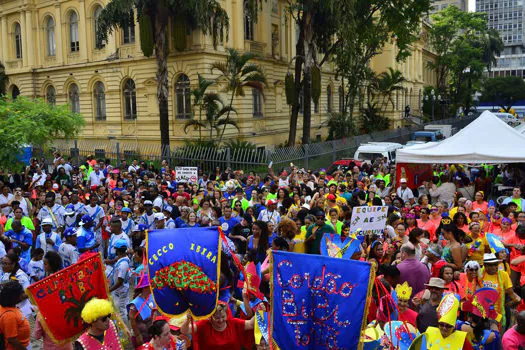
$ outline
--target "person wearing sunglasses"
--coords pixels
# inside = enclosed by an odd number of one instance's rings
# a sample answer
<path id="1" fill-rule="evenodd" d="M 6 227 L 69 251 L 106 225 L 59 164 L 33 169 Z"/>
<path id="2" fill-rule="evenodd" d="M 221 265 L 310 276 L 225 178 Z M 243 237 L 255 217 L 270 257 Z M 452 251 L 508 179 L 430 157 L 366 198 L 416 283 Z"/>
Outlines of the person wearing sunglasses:
<path id="1" fill-rule="evenodd" d="M 86 303 L 81 313 L 81 318 L 87 326 L 87 330 L 80 336 L 74 344 L 74 350 L 109 349 L 121 350 L 122 346 L 119 342 L 119 337 L 116 329 L 111 319 L 111 315 L 114 311 L 110 301 L 103 299 L 94 298 Z"/>
<path id="2" fill-rule="evenodd" d="M 452 349 L 457 350 L 464 349 L 469 350 L 473 348 L 470 342 L 468 341 L 466 332 L 455 329 L 456 325 L 457 317 L 459 306 L 459 302 L 454 294 L 447 294 L 441 301 L 437 308 L 438 322 L 437 327 L 428 327 L 425 332 L 415 339 L 410 348 L 411 349 Z"/>

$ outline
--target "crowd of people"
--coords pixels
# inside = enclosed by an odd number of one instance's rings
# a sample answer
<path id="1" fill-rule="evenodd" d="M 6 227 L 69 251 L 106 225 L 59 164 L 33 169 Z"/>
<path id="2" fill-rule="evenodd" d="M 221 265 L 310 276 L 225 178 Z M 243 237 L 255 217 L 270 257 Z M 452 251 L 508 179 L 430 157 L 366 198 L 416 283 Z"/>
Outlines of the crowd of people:
<path id="1" fill-rule="evenodd" d="M 175 171 L 164 160 L 158 170 L 144 162 L 120 160 L 118 166 L 89 156 L 84 164 L 74 165 L 57 153 L 51 165 L 33 158 L 24 173 L 1 173 L 0 194 L 0 332 L 6 349 L 30 349 L 31 331 L 35 339 L 43 339 L 43 349 L 101 349 L 103 344 L 116 350 L 120 344 L 110 315 L 118 313 L 128 326 L 134 349 L 188 349 L 197 344 L 202 349 L 268 349 L 271 341 L 267 335 L 254 335 L 254 320 L 259 310 L 268 311 L 270 296 L 268 255 L 272 249 L 307 254 L 321 254 L 320 240 L 326 235 L 343 240 L 359 234 L 351 230 L 352 210 L 358 206 L 387 206 L 388 214 L 383 233 L 359 238 L 362 242 L 359 251 L 351 258 L 372 263 L 377 275 L 367 310 L 369 324 L 363 335 L 363 341 L 374 349 L 398 348 L 399 339 L 386 330 L 390 321 L 401 320 L 408 333 L 420 334 L 427 347 L 412 344 L 415 349 L 440 349 L 439 344 L 449 344 L 456 349 L 525 349 L 525 222 L 525 201 L 522 197 L 518 170 L 515 175 L 512 195 L 499 204 L 488 198 L 492 183 L 501 172 L 493 167 L 470 168 L 462 165 L 435 166 L 433 179 L 416 188 L 409 188 L 407 178 L 395 179 L 395 166 L 382 159 L 329 173 L 324 169 L 312 170 L 296 168 L 293 164 L 276 174 L 271 166 L 262 174 L 218 168 L 208 174 L 200 170 L 196 183 L 178 182 Z M 228 239 L 228 249 L 223 250 L 220 269 L 219 304 L 210 319 L 195 322 L 189 317 L 178 324 L 160 315 L 152 297 L 148 278 L 144 271 L 145 238 L 149 230 L 208 227 L 219 226 Z M 22 292 L 29 285 L 78 261 L 85 252 L 99 252 L 103 255 L 112 301 L 94 299 L 86 304 L 81 316 L 87 331 L 72 344 L 55 345 L 37 317 L 38 312 Z M 238 286 L 240 272 L 233 258 L 238 258 L 247 266 L 259 266 L 250 283 Z M 34 329 L 30 329 L 28 319 L 36 319 Z"/>

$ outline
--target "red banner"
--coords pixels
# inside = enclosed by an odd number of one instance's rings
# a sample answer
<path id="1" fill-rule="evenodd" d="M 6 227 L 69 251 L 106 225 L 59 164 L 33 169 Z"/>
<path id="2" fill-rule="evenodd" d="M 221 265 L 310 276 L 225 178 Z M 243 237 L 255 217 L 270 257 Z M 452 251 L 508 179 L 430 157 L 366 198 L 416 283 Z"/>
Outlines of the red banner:
<path id="1" fill-rule="evenodd" d="M 73 341 L 84 331 L 83 322 L 80 315 L 85 304 L 91 299 L 95 297 L 108 300 L 108 292 L 103 263 L 99 254 L 93 253 L 76 263 L 48 277 L 29 286 L 26 291 L 33 305 L 37 307 L 40 313 L 40 321 L 47 333 L 55 343 L 61 344 Z"/>

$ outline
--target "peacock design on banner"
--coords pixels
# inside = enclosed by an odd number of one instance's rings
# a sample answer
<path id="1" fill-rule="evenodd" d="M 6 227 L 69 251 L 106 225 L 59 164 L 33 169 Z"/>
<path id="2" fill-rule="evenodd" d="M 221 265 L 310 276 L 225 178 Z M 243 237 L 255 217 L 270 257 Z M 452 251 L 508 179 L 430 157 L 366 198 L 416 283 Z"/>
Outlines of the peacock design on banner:
<path id="1" fill-rule="evenodd" d="M 211 294 L 215 292 L 217 287 L 215 282 L 210 279 L 202 270 L 199 266 L 187 261 L 181 260 L 159 270 L 155 274 L 151 282 L 152 288 L 159 289 L 167 287 L 181 291 L 190 290 L 202 294 Z"/>

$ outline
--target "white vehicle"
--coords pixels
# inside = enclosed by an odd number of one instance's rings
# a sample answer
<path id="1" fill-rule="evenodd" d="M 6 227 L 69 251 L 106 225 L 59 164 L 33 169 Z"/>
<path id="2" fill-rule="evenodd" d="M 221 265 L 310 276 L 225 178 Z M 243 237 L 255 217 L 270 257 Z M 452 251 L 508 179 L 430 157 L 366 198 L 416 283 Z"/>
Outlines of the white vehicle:
<path id="1" fill-rule="evenodd" d="M 426 141 L 421 141 L 413 140 L 409 140 L 403 147 L 403 148 L 407 148 L 415 145 L 419 145 L 429 143 Z"/>
<path id="2" fill-rule="evenodd" d="M 395 162 L 396 150 L 401 148 L 404 146 L 398 143 L 382 142 L 370 142 L 365 144 L 361 144 L 354 154 L 354 159 L 364 161 L 372 162 L 378 158 L 382 158 L 386 157 L 389 162 Z"/>
<path id="3" fill-rule="evenodd" d="M 514 123 L 518 122 L 517 118 L 511 114 L 509 113 L 497 112 L 493 114 L 495 115 L 503 121 L 507 123 Z"/>
<path id="4" fill-rule="evenodd" d="M 436 125 L 426 125 L 424 126 L 424 130 L 430 131 L 431 130 L 439 130 L 445 139 L 453 135 L 453 129 L 452 125 L 443 124 L 445 125 L 434 124 Z"/>

